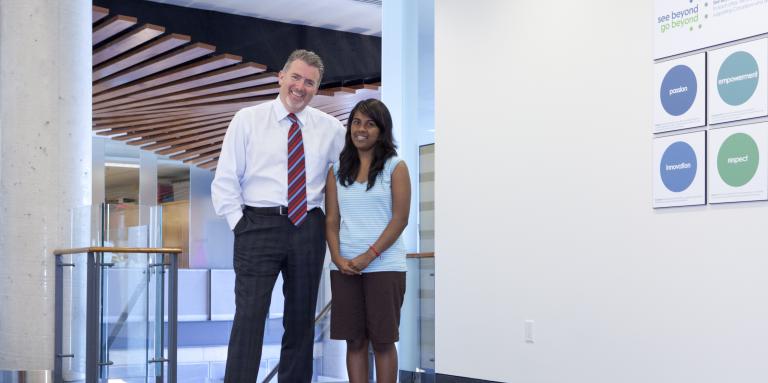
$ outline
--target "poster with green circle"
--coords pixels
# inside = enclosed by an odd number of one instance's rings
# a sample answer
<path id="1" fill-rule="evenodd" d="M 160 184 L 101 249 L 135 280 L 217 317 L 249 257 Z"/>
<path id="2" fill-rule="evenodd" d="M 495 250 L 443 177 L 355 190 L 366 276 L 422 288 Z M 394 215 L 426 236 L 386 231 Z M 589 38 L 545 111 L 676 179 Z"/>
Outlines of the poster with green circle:
<path id="1" fill-rule="evenodd" d="M 708 164 L 709 176 L 709 203 L 718 203 L 763 200 L 768 199 L 768 168 L 766 164 L 766 147 L 768 143 L 768 123 L 755 124 L 710 130 L 709 135 Z"/>
<path id="2" fill-rule="evenodd" d="M 768 39 L 765 38 L 710 51 L 708 55 L 708 102 L 709 124 L 715 124 L 764 116 L 768 115 L 768 81 L 766 69 L 768 65 Z"/>

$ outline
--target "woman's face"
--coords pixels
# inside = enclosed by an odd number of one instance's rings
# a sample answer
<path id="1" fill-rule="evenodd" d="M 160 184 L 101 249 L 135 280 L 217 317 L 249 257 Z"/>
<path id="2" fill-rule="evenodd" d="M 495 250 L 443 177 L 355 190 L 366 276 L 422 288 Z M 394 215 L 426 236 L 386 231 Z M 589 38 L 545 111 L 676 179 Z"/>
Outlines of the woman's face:
<path id="1" fill-rule="evenodd" d="M 353 117 L 350 128 L 351 139 L 356 148 L 360 151 L 368 151 L 372 149 L 376 143 L 380 134 L 380 130 L 374 121 L 366 115 L 360 112 L 356 112 Z"/>

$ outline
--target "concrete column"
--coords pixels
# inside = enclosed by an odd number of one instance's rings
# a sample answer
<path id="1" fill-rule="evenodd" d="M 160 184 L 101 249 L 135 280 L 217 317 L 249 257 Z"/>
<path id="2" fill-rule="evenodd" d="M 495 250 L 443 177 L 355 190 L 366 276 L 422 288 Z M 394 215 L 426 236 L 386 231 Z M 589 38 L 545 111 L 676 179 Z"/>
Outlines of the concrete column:
<path id="1" fill-rule="evenodd" d="M 91 2 L 86 0 L 53 1 L 45 0 L 1 0 L 0 5 L 0 308 L 0 370 L 33 371 L 53 369 L 54 321 L 54 249 L 69 246 L 72 235 L 71 218 L 73 211 L 91 203 Z"/>

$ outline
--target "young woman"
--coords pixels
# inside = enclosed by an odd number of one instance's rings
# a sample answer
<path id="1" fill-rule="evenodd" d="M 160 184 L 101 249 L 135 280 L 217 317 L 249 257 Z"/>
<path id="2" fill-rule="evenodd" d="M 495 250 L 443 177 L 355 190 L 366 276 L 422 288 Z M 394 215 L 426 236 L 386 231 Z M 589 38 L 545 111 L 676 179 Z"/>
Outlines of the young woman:
<path id="1" fill-rule="evenodd" d="M 397 379 L 397 353 L 394 344 L 399 338 L 398 328 L 405 289 L 406 253 L 400 236 L 408 222 L 410 199 L 410 181 L 406 165 L 397 155 L 392 134 L 392 119 L 386 106 L 380 100 L 368 99 L 358 103 L 353 109 L 348 120 L 344 147 L 340 155 L 340 161 L 329 171 L 326 186 L 326 235 L 332 258 L 331 284 L 333 301 L 331 315 L 331 338 L 347 341 L 347 369 L 351 383 L 368 383 L 368 348 L 371 343 L 375 355 L 376 381 L 380 383 L 394 383 Z"/>

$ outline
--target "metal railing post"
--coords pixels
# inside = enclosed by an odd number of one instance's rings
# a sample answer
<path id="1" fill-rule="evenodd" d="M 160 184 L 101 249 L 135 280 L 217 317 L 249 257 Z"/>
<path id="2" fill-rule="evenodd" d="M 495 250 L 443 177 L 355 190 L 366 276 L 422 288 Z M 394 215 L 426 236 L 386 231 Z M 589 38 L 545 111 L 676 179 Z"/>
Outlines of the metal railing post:
<path id="1" fill-rule="evenodd" d="M 98 381 L 100 356 L 100 342 L 99 338 L 100 332 L 99 324 L 100 288 L 100 281 L 99 262 L 97 258 L 97 253 L 90 251 L 87 254 L 87 285 L 86 292 L 87 296 L 86 313 L 86 383 L 95 383 Z"/>
<path id="2" fill-rule="evenodd" d="M 169 318 L 168 331 L 168 382 L 176 382 L 177 376 L 177 339 L 178 305 L 178 264 L 177 253 L 168 253 L 169 259 L 168 286 L 168 314 Z M 166 254 L 163 257 L 164 260 Z"/>
<path id="3" fill-rule="evenodd" d="M 147 362 L 153 364 L 152 367 L 156 383 L 163 383 L 165 374 L 164 368 L 168 360 L 165 356 L 164 352 L 165 338 L 164 326 L 165 322 L 165 304 L 164 299 L 165 291 L 164 287 L 165 279 L 165 263 L 163 254 L 159 254 L 159 257 L 151 256 L 148 270 L 148 275 L 155 274 L 154 283 L 154 294 L 155 298 L 154 305 L 155 318 L 154 323 L 154 338 L 152 359 Z M 151 276 L 148 281 L 152 280 Z"/>
<path id="4" fill-rule="evenodd" d="M 63 267 L 61 257 L 57 256 L 55 260 L 55 327 L 54 366 L 54 383 L 63 383 L 63 359 L 62 361 L 63 353 L 63 271 Z"/>

